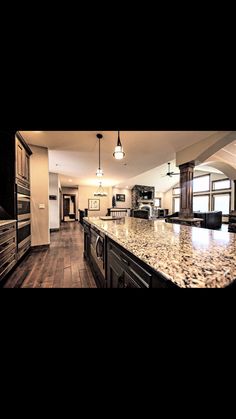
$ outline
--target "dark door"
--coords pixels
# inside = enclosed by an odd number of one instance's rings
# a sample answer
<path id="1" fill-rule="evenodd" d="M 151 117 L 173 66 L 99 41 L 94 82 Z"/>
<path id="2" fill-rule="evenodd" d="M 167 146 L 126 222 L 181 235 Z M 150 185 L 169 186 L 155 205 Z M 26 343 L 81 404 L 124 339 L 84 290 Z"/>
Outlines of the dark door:
<path id="1" fill-rule="evenodd" d="M 63 211 L 64 217 L 67 216 L 69 216 L 70 204 L 70 200 L 64 197 L 63 202 Z"/>

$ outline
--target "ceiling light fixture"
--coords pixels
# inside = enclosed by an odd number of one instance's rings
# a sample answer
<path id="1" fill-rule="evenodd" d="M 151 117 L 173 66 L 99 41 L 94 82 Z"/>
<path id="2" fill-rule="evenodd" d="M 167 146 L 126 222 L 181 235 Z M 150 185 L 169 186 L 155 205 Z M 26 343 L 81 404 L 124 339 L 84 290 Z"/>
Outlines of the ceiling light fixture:
<path id="1" fill-rule="evenodd" d="M 99 186 L 98 189 L 94 194 L 94 196 L 99 197 L 104 197 L 108 195 L 109 194 L 105 192 L 102 186 L 102 182 L 99 182 Z"/>
<path id="2" fill-rule="evenodd" d="M 97 137 L 99 141 L 99 165 L 98 169 L 96 173 L 97 177 L 102 177 L 104 174 L 103 170 L 101 168 L 101 156 L 100 145 L 100 141 L 103 137 L 103 135 L 101 134 L 97 134 Z"/>
<path id="3" fill-rule="evenodd" d="M 113 154 L 113 157 L 118 160 L 122 160 L 125 156 L 125 153 L 124 153 L 120 138 L 120 131 L 118 131 L 118 136 L 117 147 L 116 145 L 115 150 Z"/>

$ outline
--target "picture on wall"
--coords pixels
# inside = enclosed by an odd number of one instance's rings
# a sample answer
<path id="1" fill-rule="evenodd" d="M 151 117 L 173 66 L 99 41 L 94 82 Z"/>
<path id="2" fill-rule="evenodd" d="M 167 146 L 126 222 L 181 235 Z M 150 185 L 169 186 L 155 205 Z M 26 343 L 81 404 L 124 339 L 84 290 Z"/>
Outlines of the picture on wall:
<path id="1" fill-rule="evenodd" d="M 125 202 L 125 194 L 116 194 L 116 201 L 119 202 Z"/>
<path id="2" fill-rule="evenodd" d="M 100 199 L 89 199 L 88 202 L 88 210 L 91 211 L 100 211 Z"/>

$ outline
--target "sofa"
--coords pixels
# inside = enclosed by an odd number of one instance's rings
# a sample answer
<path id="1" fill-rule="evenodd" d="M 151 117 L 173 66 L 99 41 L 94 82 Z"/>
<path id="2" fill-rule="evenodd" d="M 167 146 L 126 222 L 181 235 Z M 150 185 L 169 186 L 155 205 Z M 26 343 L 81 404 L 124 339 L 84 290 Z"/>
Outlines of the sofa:
<path id="1" fill-rule="evenodd" d="M 139 210 L 133 210 L 132 213 L 132 217 L 136 218 L 149 219 L 149 211 L 147 210 L 141 210 L 137 209 Z"/>
<path id="2" fill-rule="evenodd" d="M 203 219 L 203 223 L 202 221 L 201 226 L 202 228 L 213 229 L 220 229 L 222 225 L 222 212 L 220 211 L 211 211 L 207 212 L 194 212 L 194 218 L 199 218 Z M 172 222 L 171 218 L 173 217 L 177 217 L 179 216 L 179 212 L 174 213 L 174 214 L 166 216 L 165 219 L 166 222 Z"/>
<path id="3" fill-rule="evenodd" d="M 220 211 L 211 211 L 209 212 L 204 212 L 206 213 L 198 212 L 194 212 L 194 217 L 197 218 L 201 218 L 205 221 L 203 221 L 201 226 L 202 228 L 215 229 L 220 229 L 222 226 L 222 212 Z"/>

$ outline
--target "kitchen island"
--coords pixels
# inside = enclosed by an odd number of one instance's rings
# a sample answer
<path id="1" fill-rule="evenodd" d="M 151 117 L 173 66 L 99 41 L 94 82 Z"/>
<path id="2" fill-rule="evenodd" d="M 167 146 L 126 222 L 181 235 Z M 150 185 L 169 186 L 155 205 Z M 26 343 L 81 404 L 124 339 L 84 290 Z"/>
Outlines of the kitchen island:
<path id="1" fill-rule="evenodd" d="M 110 266 L 114 262 L 118 276 L 120 264 L 131 266 L 131 272 L 138 273 L 140 280 L 139 285 L 146 284 L 147 287 L 161 287 L 176 286 L 182 288 L 223 288 L 231 285 L 236 279 L 236 234 L 219 231 L 166 223 L 160 220 L 148 220 L 126 217 L 120 220 L 112 221 L 105 221 L 95 217 L 84 218 L 87 233 L 85 249 L 85 255 L 90 260 L 90 239 L 89 232 L 94 229 L 103 236 L 104 267 L 105 287 L 117 287 L 120 283 L 124 285 L 124 273 L 121 272 L 120 278 L 112 286 L 112 282 Z M 99 251 L 98 240 L 95 247 Z M 98 256 L 101 260 L 102 256 L 98 252 Z"/>

